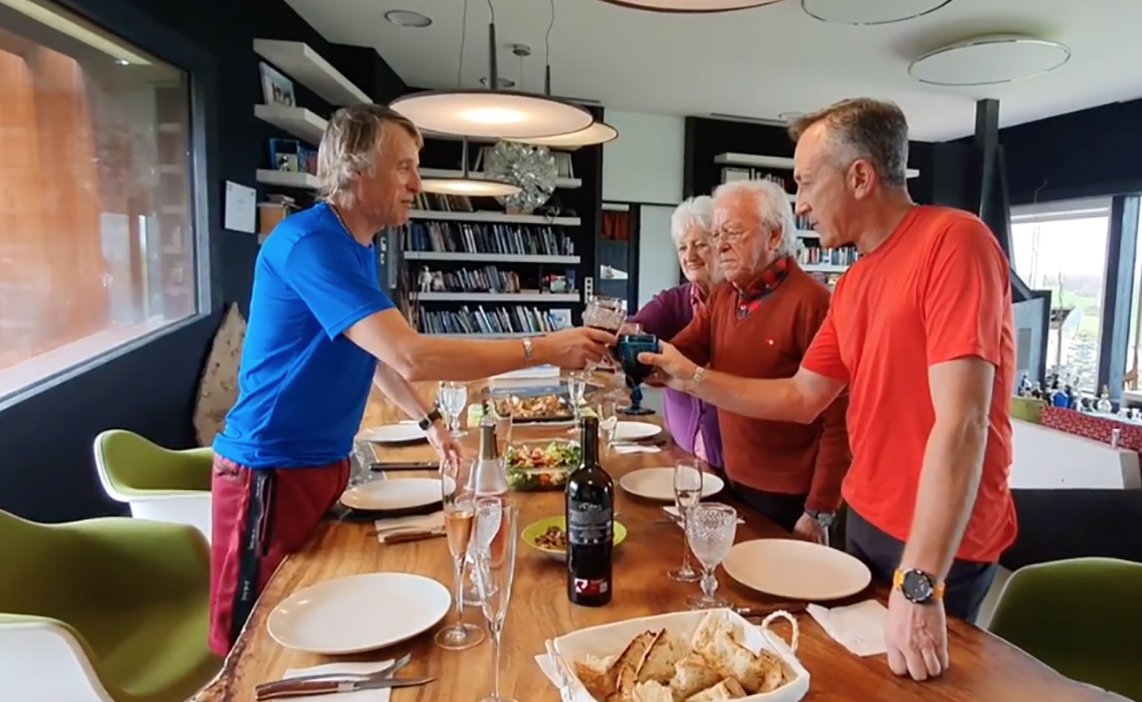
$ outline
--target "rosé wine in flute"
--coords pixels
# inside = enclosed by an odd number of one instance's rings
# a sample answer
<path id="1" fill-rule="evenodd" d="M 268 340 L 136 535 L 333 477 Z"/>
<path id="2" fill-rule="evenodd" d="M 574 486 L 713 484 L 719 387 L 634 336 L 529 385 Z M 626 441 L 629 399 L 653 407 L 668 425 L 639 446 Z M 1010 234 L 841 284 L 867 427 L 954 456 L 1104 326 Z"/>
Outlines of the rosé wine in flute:
<path id="1" fill-rule="evenodd" d="M 470 504 L 462 506 L 459 505 L 452 509 L 444 509 L 444 522 L 448 545 L 453 558 L 463 558 L 467 552 L 468 546 L 471 536 L 474 514 L 474 505 Z"/>
<path id="2" fill-rule="evenodd" d="M 479 644 L 485 638 L 482 628 L 463 621 L 463 567 L 468 555 L 468 550 L 473 528 L 475 512 L 475 495 L 470 484 L 472 473 L 471 463 L 466 461 L 441 462 L 441 485 L 444 527 L 450 552 L 453 558 L 455 586 L 456 622 L 438 631 L 435 637 L 436 646 L 449 650 L 463 650 Z"/>

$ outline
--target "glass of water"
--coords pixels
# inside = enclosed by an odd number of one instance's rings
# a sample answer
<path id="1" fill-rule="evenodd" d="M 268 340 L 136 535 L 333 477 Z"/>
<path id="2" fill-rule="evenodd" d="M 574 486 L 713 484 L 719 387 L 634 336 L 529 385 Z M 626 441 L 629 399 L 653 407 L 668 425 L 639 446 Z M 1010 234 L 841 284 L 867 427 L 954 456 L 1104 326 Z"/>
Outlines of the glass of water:
<path id="1" fill-rule="evenodd" d="M 691 550 L 703 567 L 701 579 L 701 593 L 690 598 L 687 603 L 690 609 L 709 609 L 729 606 L 729 601 L 715 594 L 718 585 L 713 572 L 728 555 L 735 539 L 738 515 L 736 511 L 730 506 L 718 503 L 698 503 L 690 509 L 686 521 L 686 536 Z"/>
<path id="2" fill-rule="evenodd" d="M 466 384 L 452 381 L 444 381 L 439 384 L 437 401 L 448 423 L 451 435 L 456 438 L 467 434 L 460 429 L 460 419 L 466 407 L 468 390 Z"/>
<path id="3" fill-rule="evenodd" d="M 681 518 L 683 534 L 683 548 L 682 563 L 680 567 L 669 572 L 669 577 L 678 582 L 697 582 L 700 577 L 699 573 L 691 567 L 690 550 L 687 542 L 687 522 L 690 511 L 701 499 L 703 483 L 703 475 L 696 462 L 687 460 L 682 460 L 675 463 L 673 475 L 673 483 L 676 507 Z"/>

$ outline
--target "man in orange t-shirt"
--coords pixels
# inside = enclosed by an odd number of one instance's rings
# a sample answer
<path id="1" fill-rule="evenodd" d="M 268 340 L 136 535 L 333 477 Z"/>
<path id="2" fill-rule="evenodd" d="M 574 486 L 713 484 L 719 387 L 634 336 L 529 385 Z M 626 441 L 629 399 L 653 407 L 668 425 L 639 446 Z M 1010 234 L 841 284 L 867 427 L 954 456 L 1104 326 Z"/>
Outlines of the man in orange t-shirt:
<path id="1" fill-rule="evenodd" d="M 842 102 L 800 120 L 791 131 L 796 144 L 797 214 L 808 218 L 828 248 L 854 244 L 863 256 L 839 280 L 829 312 L 794 377 L 780 380 L 745 379 L 699 368 L 670 345 L 641 358 L 663 370 L 667 382 L 725 410 L 759 418 L 811 421 L 847 386 L 849 391 L 848 427 L 853 460 L 841 490 L 848 507 L 847 549 L 868 564 L 878 579 L 893 582 L 885 634 L 889 665 L 895 673 L 921 680 L 940 675 L 949 665 L 945 611 L 972 621 L 994 577 L 997 559 L 1016 537 L 1015 511 L 1008 484 L 1013 445 L 1008 403 L 1013 389 L 1014 346 L 1008 264 L 995 238 L 980 220 L 964 211 L 913 205 L 906 188 L 907 122 L 897 106 L 864 98 Z"/>

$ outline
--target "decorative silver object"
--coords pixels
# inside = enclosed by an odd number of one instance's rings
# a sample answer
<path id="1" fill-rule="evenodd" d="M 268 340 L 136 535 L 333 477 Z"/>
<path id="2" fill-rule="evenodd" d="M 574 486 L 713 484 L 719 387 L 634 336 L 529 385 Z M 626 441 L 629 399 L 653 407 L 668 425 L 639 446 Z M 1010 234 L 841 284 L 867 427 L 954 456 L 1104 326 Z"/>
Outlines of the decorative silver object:
<path id="1" fill-rule="evenodd" d="M 522 190 L 514 195 L 497 196 L 496 200 L 506 208 L 508 212 L 528 214 L 546 203 L 554 191 L 558 172 L 554 155 L 545 147 L 513 142 L 501 141 L 484 151 L 484 171 L 487 177 L 518 186 Z"/>

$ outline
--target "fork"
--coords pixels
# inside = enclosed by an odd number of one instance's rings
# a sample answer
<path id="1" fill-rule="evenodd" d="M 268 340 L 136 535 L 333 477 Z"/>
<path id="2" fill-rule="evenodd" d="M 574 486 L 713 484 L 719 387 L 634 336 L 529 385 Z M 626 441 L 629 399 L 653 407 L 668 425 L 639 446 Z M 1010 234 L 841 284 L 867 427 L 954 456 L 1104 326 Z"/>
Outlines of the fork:
<path id="1" fill-rule="evenodd" d="M 377 671 L 370 673 L 318 673 L 288 678 L 259 684 L 255 688 L 255 694 L 264 694 L 266 690 L 285 682 L 296 683 L 315 681 L 339 680 L 354 681 L 385 677 L 389 677 L 397 672 L 411 661 L 411 651 L 389 665 Z"/>

